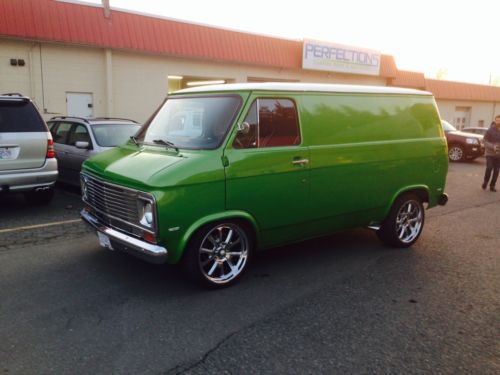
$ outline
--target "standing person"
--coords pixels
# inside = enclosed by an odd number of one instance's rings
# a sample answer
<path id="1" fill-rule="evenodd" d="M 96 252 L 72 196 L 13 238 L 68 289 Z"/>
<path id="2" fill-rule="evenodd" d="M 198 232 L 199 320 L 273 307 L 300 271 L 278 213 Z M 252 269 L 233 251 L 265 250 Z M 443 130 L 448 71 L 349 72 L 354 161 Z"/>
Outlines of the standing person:
<path id="1" fill-rule="evenodd" d="M 489 181 L 490 191 L 495 192 L 497 191 L 495 186 L 499 174 L 500 164 L 500 114 L 495 117 L 494 127 L 492 123 L 492 125 L 487 131 L 484 137 L 485 148 L 486 150 L 485 152 L 487 164 L 484 177 L 484 181 L 482 185 L 482 189 L 486 189 Z M 493 172 L 493 176 L 491 177 L 492 172 Z"/>

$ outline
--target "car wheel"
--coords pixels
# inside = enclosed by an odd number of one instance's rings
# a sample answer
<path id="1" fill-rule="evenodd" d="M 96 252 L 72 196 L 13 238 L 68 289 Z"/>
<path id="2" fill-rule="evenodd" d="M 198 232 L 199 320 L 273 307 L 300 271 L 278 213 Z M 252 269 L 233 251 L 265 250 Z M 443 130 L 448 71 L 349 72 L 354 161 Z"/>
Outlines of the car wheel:
<path id="1" fill-rule="evenodd" d="M 54 189 L 55 188 L 51 187 L 49 189 L 41 191 L 34 191 L 26 192 L 25 194 L 25 198 L 28 202 L 29 203 L 35 205 L 42 205 L 49 204 L 51 201 L 53 197 L 54 193 Z"/>
<path id="2" fill-rule="evenodd" d="M 460 162 L 464 160 L 465 158 L 465 153 L 463 148 L 459 145 L 451 145 L 448 151 L 449 160 L 455 162 Z"/>
<path id="3" fill-rule="evenodd" d="M 383 222 L 381 227 L 377 232 L 378 237 L 385 243 L 392 246 L 401 248 L 408 247 L 415 243 L 420 235 L 423 229 L 425 217 L 425 211 L 421 199 L 417 196 L 413 194 L 404 194 L 396 199 L 387 217 Z"/>
<path id="4" fill-rule="evenodd" d="M 216 288 L 228 286 L 234 284 L 241 276 L 248 266 L 253 250 L 254 242 L 251 228 L 246 223 L 239 221 L 230 221 L 228 222 L 220 222 L 207 225 L 198 230 L 191 240 L 187 248 L 183 258 L 183 265 L 189 277 L 193 280 L 207 287 Z"/>

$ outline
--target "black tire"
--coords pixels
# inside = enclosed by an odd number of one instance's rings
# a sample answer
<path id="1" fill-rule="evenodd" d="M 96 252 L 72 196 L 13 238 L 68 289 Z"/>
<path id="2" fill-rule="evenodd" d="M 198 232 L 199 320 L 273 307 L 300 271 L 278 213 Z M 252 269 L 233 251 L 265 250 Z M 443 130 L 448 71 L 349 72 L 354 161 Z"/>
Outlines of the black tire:
<path id="1" fill-rule="evenodd" d="M 425 218 L 425 212 L 421 198 L 414 194 L 407 193 L 398 197 L 394 203 L 387 217 L 383 222 L 381 228 L 376 232 L 381 241 L 391 246 L 402 248 L 409 247 L 415 243 L 423 230 Z"/>
<path id="2" fill-rule="evenodd" d="M 48 204 L 52 201 L 54 194 L 54 189 L 53 187 L 49 188 L 49 189 L 41 191 L 33 191 L 27 192 L 24 194 L 26 199 L 28 203 L 35 205 L 44 205 Z"/>
<path id="3" fill-rule="evenodd" d="M 464 148 L 460 145 L 456 144 L 453 144 L 449 146 L 448 153 L 449 160 L 453 162 L 460 162 L 464 161 L 466 157 Z"/>
<path id="4" fill-rule="evenodd" d="M 255 242 L 252 229 L 248 224 L 243 221 L 237 220 L 231 220 L 212 223 L 204 226 L 197 231 L 189 242 L 184 254 L 182 261 L 182 265 L 188 277 L 197 283 L 209 288 L 220 288 L 232 285 L 239 280 L 248 267 L 253 254 L 254 246 Z"/>

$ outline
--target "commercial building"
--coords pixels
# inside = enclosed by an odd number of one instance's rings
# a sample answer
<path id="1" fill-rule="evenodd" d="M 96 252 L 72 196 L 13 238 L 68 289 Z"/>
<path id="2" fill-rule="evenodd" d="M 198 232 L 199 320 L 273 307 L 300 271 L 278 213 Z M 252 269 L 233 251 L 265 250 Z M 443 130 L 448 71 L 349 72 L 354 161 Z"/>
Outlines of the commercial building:
<path id="1" fill-rule="evenodd" d="M 436 97 L 442 117 L 459 126 L 488 126 L 500 109 L 500 88 L 489 86 L 426 79 L 422 73 L 399 71 L 393 57 L 366 49 L 310 40 L 292 40 L 247 33 L 140 14 L 72 1 L 46 0 L 0 0 L 0 92 L 18 92 L 32 97 L 47 118 L 58 115 L 103 116 L 119 116 L 145 121 L 170 91 L 214 81 L 233 82 L 258 82 L 263 81 L 336 83 L 409 87 L 432 91 Z"/>

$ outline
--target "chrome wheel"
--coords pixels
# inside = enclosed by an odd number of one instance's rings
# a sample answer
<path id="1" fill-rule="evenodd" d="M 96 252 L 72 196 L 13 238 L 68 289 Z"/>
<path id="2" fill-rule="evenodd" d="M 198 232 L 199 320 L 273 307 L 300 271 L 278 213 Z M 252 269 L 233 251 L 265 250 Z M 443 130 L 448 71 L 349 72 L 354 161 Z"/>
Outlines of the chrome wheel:
<path id="1" fill-rule="evenodd" d="M 423 213 L 421 204 L 417 201 L 409 200 L 404 203 L 401 207 L 396 217 L 396 232 L 398 237 L 401 242 L 406 243 L 410 243 L 414 241 L 419 235 L 421 231 L 423 223 Z"/>
<path id="2" fill-rule="evenodd" d="M 451 161 L 459 161 L 463 160 L 464 156 L 464 152 L 462 148 L 458 146 L 452 146 L 449 150 L 448 154 Z"/>
<path id="3" fill-rule="evenodd" d="M 409 247 L 415 243 L 423 230 L 425 218 L 425 212 L 421 197 L 412 193 L 405 193 L 397 198 L 393 204 L 387 217 L 383 220 L 382 224 L 377 232 L 378 237 L 385 243 L 393 247 L 405 248 Z"/>
<path id="4" fill-rule="evenodd" d="M 245 231 L 236 224 L 228 223 L 218 225 L 209 231 L 202 239 L 198 254 L 199 267 L 204 277 L 209 281 L 216 284 L 224 284 L 230 282 L 241 274 L 248 260 L 249 248 L 249 241 Z"/>

